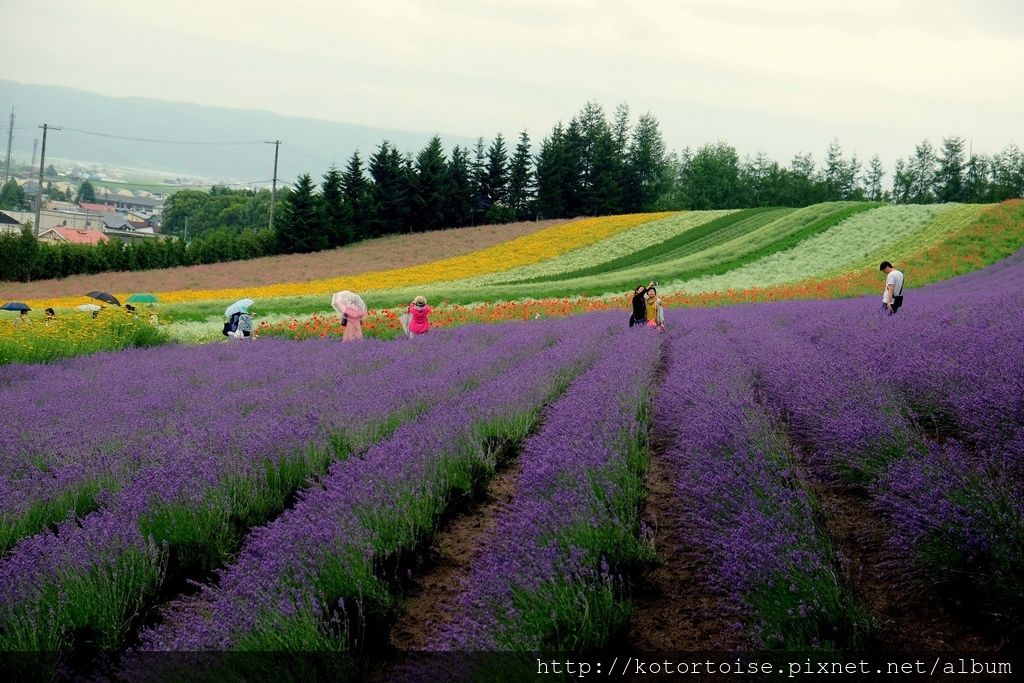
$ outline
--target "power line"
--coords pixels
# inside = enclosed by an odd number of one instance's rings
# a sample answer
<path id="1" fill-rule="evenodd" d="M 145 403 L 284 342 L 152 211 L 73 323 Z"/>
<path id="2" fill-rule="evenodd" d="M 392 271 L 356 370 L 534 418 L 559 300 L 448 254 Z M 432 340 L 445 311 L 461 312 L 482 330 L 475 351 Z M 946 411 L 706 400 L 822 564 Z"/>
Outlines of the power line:
<path id="1" fill-rule="evenodd" d="M 284 147 L 293 154 L 314 161 L 327 164 L 333 164 L 334 160 L 328 160 L 315 154 L 289 143 L 281 143 L 283 147 Z"/>
<path id="2" fill-rule="evenodd" d="M 65 127 L 62 130 L 76 133 L 114 139 L 161 144 L 169 144 L 199 146 L 233 146 L 263 144 L 263 141 L 188 141 L 159 139 L 125 136 Z"/>

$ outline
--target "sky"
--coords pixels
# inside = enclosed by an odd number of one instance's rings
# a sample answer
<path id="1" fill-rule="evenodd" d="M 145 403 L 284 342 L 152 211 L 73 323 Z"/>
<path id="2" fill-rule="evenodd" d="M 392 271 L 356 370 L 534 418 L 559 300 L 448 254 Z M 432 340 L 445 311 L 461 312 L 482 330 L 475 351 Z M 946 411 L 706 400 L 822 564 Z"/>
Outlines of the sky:
<path id="1" fill-rule="evenodd" d="M 1024 89 L 1019 87 L 1024 59 L 1024 2 L 1013 0 L 665 0 L 432 0 L 214 0 L 173 2 L 144 0 L 0 0 L 5 26 L 0 78 L 39 84 L 68 86 L 114 96 L 154 98 L 236 108 L 247 108 L 391 128 L 491 138 L 498 130 L 511 138 L 524 128 L 538 141 L 559 120 L 566 121 L 588 101 L 599 102 L 610 115 L 624 101 L 635 116 L 649 111 L 658 118 L 668 147 L 675 150 L 724 139 L 745 155 L 761 151 L 785 163 L 797 152 L 811 152 L 820 160 L 831 139 L 865 159 L 878 152 L 887 166 L 926 137 L 937 145 L 943 136 L 962 135 L 979 152 L 994 153 L 1011 141 L 1024 144 Z"/>

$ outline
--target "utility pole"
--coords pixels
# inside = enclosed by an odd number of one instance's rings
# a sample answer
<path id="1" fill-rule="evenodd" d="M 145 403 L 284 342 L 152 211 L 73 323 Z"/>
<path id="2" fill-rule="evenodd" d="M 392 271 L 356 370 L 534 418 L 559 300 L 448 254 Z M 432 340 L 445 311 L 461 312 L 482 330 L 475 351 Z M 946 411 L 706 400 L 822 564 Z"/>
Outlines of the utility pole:
<path id="1" fill-rule="evenodd" d="M 274 213 L 276 194 L 277 173 L 279 145 L 281 144 L 280 140 L 276 140 L 272 141 L 265 141 L 266 144 L 275 144 L 274 167 L 272 185 L 272 193 L 269 220 L 269 226 L 272 231 L 274 227 Z"/>
<path id="2" fill-rule="evenodd" d="M 41 127 L 43 131 L 42 143 L 38 181 L 36 209 L 34 228 L 34 234 L 37 239 L 39 237 L 41 212 L 43 199 L 43 180 L 44 170 L 47 132 L 50 127 L 44 123 Z M 62 130 L 57 127 L 52 127 L 53 130 Z"/>
<path id="3" fill-rule="evenodd" d="M 13 106 L 10 117 L 10 123 L 8 140 L 7 144 L 6 163 L 4 183 L 6 184 L 10 176 L 11 151 L 13 138 L 13 132 L 15 121 L 15 111 Z"/>

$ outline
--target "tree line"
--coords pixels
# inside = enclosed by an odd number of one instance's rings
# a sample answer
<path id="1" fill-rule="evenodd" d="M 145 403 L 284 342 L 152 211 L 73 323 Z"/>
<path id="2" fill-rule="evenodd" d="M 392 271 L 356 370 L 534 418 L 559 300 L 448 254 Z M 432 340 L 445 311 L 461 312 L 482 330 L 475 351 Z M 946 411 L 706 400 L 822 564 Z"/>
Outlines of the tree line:
<path id="1" fill-rule="evenodd" d="M 167 267 L 327 249 L 378 236 L 491 223 L 662 210 L 743 208 L 769 206 L 798 207 L 831 200 L 866 200 L 898 203 L 991 202 L 1024 195 L 1024 153 L 1013 143 L 995 155 L 970 154 L 962 137 L 945 137 L 938 149 L 925 139 L 907 159 L 898 159 L 889 177 L 877 154 L 865 163 L 854 154 L 847 155 L 837 140 L 831 141 L 819 166 L 811 153 L 799 153 L 785 166 L 761 153 L 741 158 L 735 147 L 722 141 L 675 153 L 667 151 L 657 119 L 648 112 L 632 123 L 628 106 L 620 105 L 610 118 L 599 104 L 588 103 L 566 123 L 557 122 L 536 147 L 527 131 L 520 132 L 513 147 L 499 132 L 488 144 L 480 137 L 472 147 L 455 146 L 447 154 L 439 137 L 433 137 L 419 153 L 403 153 L 385 139 L 366 159 L 356 150 L 341 169 L 330 167 L 317 184 L 308 173 L 299 177 L 292 188 L 279 192 L 273 232 L 268 231 L 271 191 L 214 187 L 210 191 L 180 190 L 166 201 L 162 230 L 182 243 L 93 247 L 39 245 L 32 264 L 5 265 L 21 251 L 0 250 L 0 279 L 60 277 L 78 273 Z M 97 249 L 91 258 L 78 252 Z"/>

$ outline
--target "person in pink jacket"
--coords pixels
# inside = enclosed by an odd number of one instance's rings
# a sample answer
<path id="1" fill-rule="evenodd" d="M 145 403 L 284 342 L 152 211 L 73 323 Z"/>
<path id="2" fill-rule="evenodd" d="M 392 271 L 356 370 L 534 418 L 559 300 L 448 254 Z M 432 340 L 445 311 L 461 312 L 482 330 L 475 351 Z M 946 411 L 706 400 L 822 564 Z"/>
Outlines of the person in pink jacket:
<path id="1" fill-rule="evenodd" d="M 426 299 L 422 296 L 417 296 L 410 304 L 408 309 L 410 314 L 409 331 L 411 336 L 421 335 L 426 334 L 429 329 L 429 315 L 432 311 L 431 307 L 427 305 Z"/>
<path id="2" fill-rule="evenodd" d="M 344 308 L 343 311 L 346 321 L 345 328 L 342 339 L 345 342 L 361 340 L 363 338 L 361 326 L 364 315 L 361 309 L 355 306 L 349 305 Z"/>

